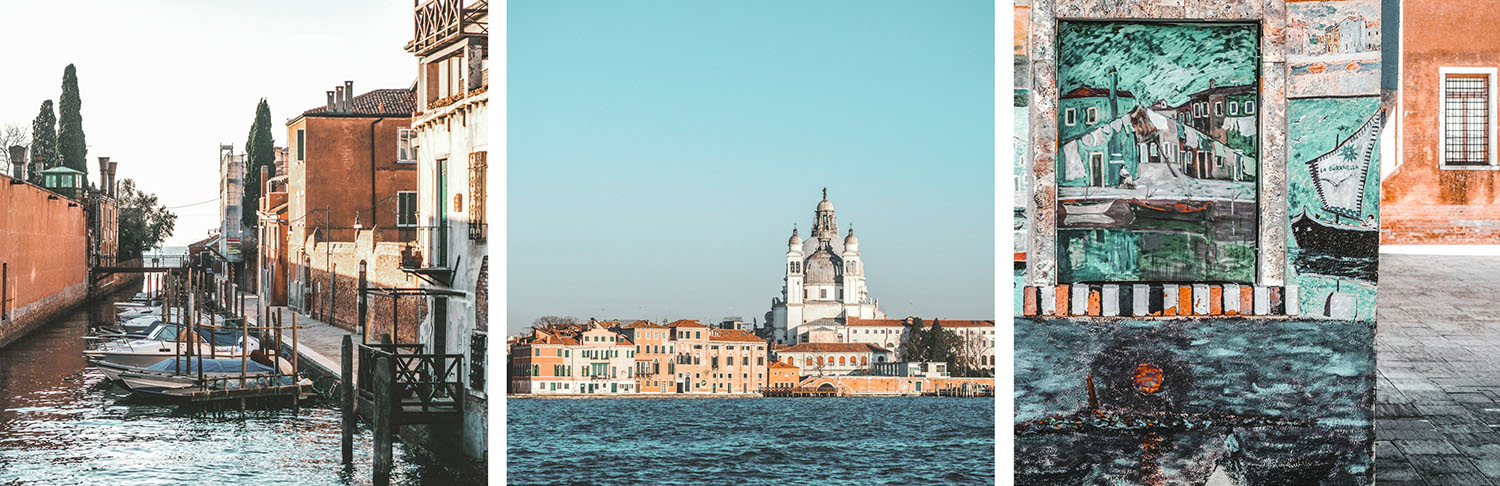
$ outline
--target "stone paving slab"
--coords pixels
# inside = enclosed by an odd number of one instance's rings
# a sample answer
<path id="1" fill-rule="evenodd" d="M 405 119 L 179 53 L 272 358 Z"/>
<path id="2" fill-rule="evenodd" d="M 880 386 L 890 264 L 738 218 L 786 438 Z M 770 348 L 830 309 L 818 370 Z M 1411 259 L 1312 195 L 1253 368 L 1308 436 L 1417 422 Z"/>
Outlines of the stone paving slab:
<path id="1" fill-rule="evenodd" d="M 299 367 L 313 366 L 320 372 L 333 377 L 341 379 L 341 366 L 342 340 L 345 335 L 353 336 L 353 333 L 318 320 L 289 308 L 277 308 L 272 312 L 283 312 L 282 323 L 289 326 L 295 313 L 297 329 L 297 353 L 299 357 Z M 258 297 L 245 293 L 247 318 L 253 323 L 259 323 Z M 287 331 L 283 331 L 282 344 L 288 350 L 292 349 L 292 335 Z M 358 354 L 354 358 L 354 369 L 358 369 Z M 359 342 L 358 336 L 354 336 L 354 342 L 357 346 Z"/>
<path id="2" fill-rule="evenodd" d="M 1500 485 L 1500 298 L 1500 257 L 1410 255 L 1382 254 L 1380 264 L 1379 301 L 1377 312 L 1376 484 L 1384 485 Z"/>

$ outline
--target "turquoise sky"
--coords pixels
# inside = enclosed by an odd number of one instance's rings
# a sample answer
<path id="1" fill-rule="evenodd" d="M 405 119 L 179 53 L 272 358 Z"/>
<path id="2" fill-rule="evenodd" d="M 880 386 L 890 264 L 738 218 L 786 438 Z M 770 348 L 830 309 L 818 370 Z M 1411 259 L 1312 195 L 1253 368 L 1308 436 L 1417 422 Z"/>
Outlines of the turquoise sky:
<path id="1" fill-rule="evenodd" d="M 828 1 L 810 2 L 522 1 L 509 3 L 508 332 L 514 333 L 546 313 L 601 318 L 710 319 L 731 316 L 760 320 L 782 288 L 784 252 L 794 222 L 806 236 L 821 188 L 827 186 L 843 231 L 852 223 L 860 240 L 871 292 L 888 314 L 994 319 L 994 42 L 992 1 Z"/>

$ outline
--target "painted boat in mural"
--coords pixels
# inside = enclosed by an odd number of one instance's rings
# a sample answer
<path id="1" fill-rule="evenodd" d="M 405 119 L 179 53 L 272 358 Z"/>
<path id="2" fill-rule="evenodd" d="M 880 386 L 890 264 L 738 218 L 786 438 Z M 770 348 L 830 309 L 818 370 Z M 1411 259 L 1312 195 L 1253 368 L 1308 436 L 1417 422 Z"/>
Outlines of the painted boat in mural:
<path id="1" fill-rule="evenodd" d="M 1342 140 L 1330 150 L 1306 162 L 1321 205 L 1318 211 L 1310 212 L 1304 207 L 1303 212 L 1292 221 L 1293 236 L 1299 247 L 1350 256 L 1372 258 L 1378 254 L 1379 240 L 1379 229 L 1372 216 L 1364 217 L 1363 206 L 1366 186 L 1385 113 L 1383 108 L 1370 117 L 1361 128 Z M 1319 219 L 1320 212 L 1326 217 Z"/>
<path id="2" fill-rule="evenodd" d="M 1144 201 L 1137 199 L 1133 199 L 1128 202 L 1130 208 L 1137 218 L 1197 222 L 1213 220 L 1212 212 L 1213 201 L 1160 203 Z"/>
<path id="3" fill-rule="evenodd" d="M 1061 205 L 1067 215 L 1099 215 L 1107 212 L 1113 207 L 1114 201 L 1110 200 L 1095 201 L 1074 200 L 1070 201 L 1062 201 Z"/>

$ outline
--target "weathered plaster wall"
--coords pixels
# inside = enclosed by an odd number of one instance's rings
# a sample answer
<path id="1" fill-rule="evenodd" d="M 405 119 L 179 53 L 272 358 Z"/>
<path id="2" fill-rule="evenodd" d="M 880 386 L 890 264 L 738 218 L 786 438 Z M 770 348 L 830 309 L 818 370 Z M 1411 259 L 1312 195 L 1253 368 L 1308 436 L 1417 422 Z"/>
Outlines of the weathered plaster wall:
<path id="1" fill-rule="evenodd" d="M 1482 0 L 1446 0 L 1438 2 L 1405 2 L 1403 12 L 1405 28 L 1401 72 L 1400 142 L 1402 159 L 1395 172 L 1383 181 L 1382 212 L 1383 242 L 1394 244 L 1500 244 L 1500 169 L 1445 169 L 1441 167 L 1439 118 L 1442 89 L 1439 69 L 1445 67 L 1500 69 L 1500 30 L 1492 27 L 1500 15 L 1493 2 Z M 1491 119 L 1489 129 L 1497 130 L 1496 120 Z"/>
<path id="2" fill-rule="evenodd" d="M 65 198 L 49 199 L 54 193 L 29 184 L 13 184 L 11 177 L 0 175 L 0 263 L 5 264 L 7 277 L 5 303 L 9 319 L 0 315 L 0 346 L 7 344 L 25 333 L 51 315 L 85 299 L 88 292 L 87 249 L 87 223 L 83 205 Z"/>

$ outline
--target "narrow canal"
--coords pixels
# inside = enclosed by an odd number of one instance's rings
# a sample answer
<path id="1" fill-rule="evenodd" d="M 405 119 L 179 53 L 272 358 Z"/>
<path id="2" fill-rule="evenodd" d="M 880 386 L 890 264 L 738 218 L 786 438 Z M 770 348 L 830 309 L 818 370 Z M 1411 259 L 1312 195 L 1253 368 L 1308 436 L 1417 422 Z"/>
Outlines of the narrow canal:
<path id="1" fill-rule="evenodd" d="M 131 289 L 78 307 L 0 350 L 0 485 L 82 485 L 239 484 L 354 485 L 371 483 L 373 435 L 362 425 L 356 436 L 353 467 L 346 467 L 340 463 L 340 414 L 332 400 L 303 405 L 299 412 L 283 409 L 222 412 L 131 397 L 127 391 L 106 381 L 102 373 L 87 365 L 82 355 L 90 319 L 114 321 L 114 301 L 127 299 L 139 289 Z M 392 485 L 442 485 L 466 483 L 422 454 L 397 443 Z"/>

